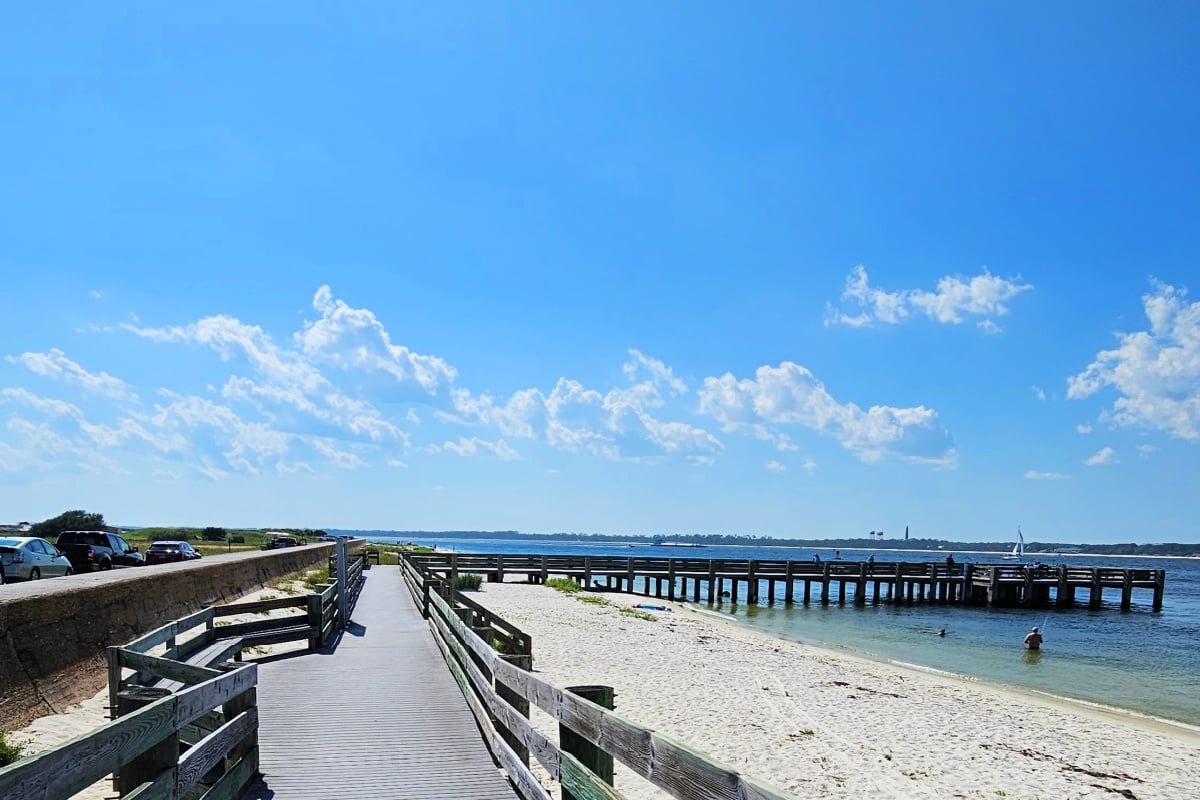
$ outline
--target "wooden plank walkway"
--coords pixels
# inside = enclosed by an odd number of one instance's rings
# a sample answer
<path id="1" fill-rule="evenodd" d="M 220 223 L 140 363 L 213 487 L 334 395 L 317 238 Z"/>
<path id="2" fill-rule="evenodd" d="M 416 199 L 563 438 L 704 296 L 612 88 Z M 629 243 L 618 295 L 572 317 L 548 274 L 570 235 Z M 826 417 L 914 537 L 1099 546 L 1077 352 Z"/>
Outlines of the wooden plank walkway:
<path id="1" fill-rule="evenodd" d="M 258 688 L 259 734 L 262 778 L 243 795 L 243 800 L 327 799 L 340 797 L 421 800 L 510 800 L 518 796 L 497 769 L 482 740 L 472 714 L 395 567 L 377 567 L 366 574 L 366 582 L 348 629 L 335 649 L 260 663 Z"/>

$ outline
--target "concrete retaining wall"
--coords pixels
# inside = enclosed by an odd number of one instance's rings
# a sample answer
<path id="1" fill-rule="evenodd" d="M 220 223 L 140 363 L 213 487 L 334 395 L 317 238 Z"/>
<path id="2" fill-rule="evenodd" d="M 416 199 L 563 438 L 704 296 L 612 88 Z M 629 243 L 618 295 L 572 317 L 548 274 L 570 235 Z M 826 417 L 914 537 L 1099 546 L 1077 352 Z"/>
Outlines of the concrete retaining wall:
<path id="1" fill-rule="evenodd" d="M 17 729 L 40 717 L 92 696 L 106 686 L 105 647 L 121 645 L 168 622 L 211 605 L 230 602 L 281 577 L 325 564 L 335 547 L 331 544 L 318 544 L 295 548 L 205 557 L 204 561 L 118 570 L 0 586 L 0 728 Z"/>

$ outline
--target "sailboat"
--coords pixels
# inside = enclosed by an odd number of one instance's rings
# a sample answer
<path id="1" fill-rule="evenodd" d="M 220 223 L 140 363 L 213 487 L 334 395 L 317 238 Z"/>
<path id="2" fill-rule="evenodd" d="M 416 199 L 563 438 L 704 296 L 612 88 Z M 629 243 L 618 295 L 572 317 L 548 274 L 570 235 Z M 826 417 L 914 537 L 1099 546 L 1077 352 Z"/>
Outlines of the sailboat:
<path id="1" fill-rule="evenodd" d="M 1018 526 L 1017 541 L 1010 553 L 1003 556 L 1004 560 L 1021 560 L 1024 556 L 1024 541 L 1020 526 Z"/>

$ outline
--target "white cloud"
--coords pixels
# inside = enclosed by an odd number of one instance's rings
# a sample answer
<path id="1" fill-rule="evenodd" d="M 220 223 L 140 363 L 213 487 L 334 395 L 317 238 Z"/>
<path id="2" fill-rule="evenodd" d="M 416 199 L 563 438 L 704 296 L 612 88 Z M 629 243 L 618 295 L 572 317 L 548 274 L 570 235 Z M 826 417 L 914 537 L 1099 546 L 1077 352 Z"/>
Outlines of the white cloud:
<path id="1" fill-rule="evenodd" d="M 1083 434 L 1087 434 L 1091 433 L 1093 429 L 1090 424 L 1084 424 L 1082 423 L 1075 426 L 1078 433 Z"/>
<path id="2" fill-rule="evenodd" d="M 466 438 L 461 436 L 457 442 L 447 441 L 442 445 L 443 449 L 457 454 L 464 457 L 488 454 L 503 460 L 519 460 L 519 454 L 502 439 L 495 442 L 489 442 L 476 437 Z"/>
<path id="3" fill-rule="evenodd" d="M 78 385 L 88 392 L 119 400 L 136 401 L 137 396 L 126 382 L 105 372 L 91 373 L 69 358 L 59 349 L 54 348 L 46 353 L 26 352 L 19 356 L 4 356 L 8 362 L 23 365 L 36 374 Z"/>
<path id="4" fill-rule="evenodd" d="M 992 318 L 1004 316 L 1008 311 L 1007 302 L 1021 293 L 1032 289 L 1032 285 L 1020 283 L 1020 278 L 1009 280 L 994 276 L 987 270 L 973 277 L 946 276 L 939 280 L 935 291 L 913 289 L 888 292 L 872 287 L 865 267 L 859 265 L 854 268 L 847 279 L 841 301 L 853 307 L 849 314 L 828 303 L 826 325 L 841 324 L 859 327 L 875 324 L 901 324 L 917 313 L 944 324 L 960 324 L 967 316 L 984 318 L 976 323 L 986 333 L 996 333 L 1001 330 Z"/>
<path id="5" fill-rule="evenodd" d="M 651 376 L 656 386 L 665 385 L 673 395 L 685 394 L 688 390 L 686 383 L 674 375 L 672 369 L 661 361 L 646 356 L 636 349 L 631 349 L 627 351 L 633 360 L 623 365 L 623 371 L 631 381 L 636 380 L 639 369 L 645 369 Z"/>
<path id="6" fill-rule="evenodd" d="M 1027 470 L 1024 475 L 1025 478 L 1031 480 L 1055 480 L 1070 479 L 1072 476 L 1068 474 L 1053 472 L 1043 472 L 1032 470 Z"/>
<path id="7" fill-rule="evenodd" d="M 991 335 L 997 335 L 1004 332 L 1004 328 L 990 319 L 985 319 L 976 323 L 976 327 L 980 329 L 984 334 Z"/>
<path id="8" fill-rule="evenodd" d="M 1112 447 L 1105 446 L 1084 461 L 1085 464 L 1089 466 L 1104 465 L 1117 463 L 1116 453 Z"/>
<path id="9" fill-rule="evenodd" d="M 1146 444 L 1141 444 L 1136 446 L 1136 450 L 1140 459 L 1147 459 L 1155 452 L 1159 451 L 1161 449 L 1157 446 Z"/>
<path id="10" fill-rule="evenodd" d="M 936 412 L 923 406 L 908 408 L 873 406 L 865 411 L 853 403 L 839 404 L 808 369 L 786 360 L 779 367 L 761 366 L 753 379 L 736 379 L 730 372 L 720 377 L 707 377 L 698 393 L 701 412 L 715 418 L 726 431 L 747 431 L 762 438 L 770 438 L 778 426 L 797 425 L 831 436 L 866 462 L 890 458 L 952 466 L 958 462 L 951 437 L 939 426 Z"/>
<path id="11" fill-rule="evenodd" d="M 1046 395 L 1045 390 L 1035 385 L 1031 387 L 1038 400 L 1043 401 L 1046 399 Z"/>
<path id="12" fill-rule="evenodd" d="M 802 467 L 808 474 L 812 474 L 817 470 L 817 465 L 815 461 L 811 458 L 807 458 L 802 466 Z"/>
<path id="13" fill-rule="evenodd" d="M 442 386 L 453 382 L 457 372 L 439 357 L 414 353 L 404 346 L 393 344 L 383 325 L 370 310 L 353 308 L 341 300 L 334 299 L 329 286 L 321 286 L 314 295 L 313 308 L 322 315 L 319 320 L 305 324 L 304 330 L 294 336 L 303 353 L 315 362 L 330 365 L 340 369 L 383 374 L 393 379 L 396 385 L 414 382 L 425 392 L 432 395 Z"/>
<path id="14" fill-rule="evenodd" d="M 1171 436 L 1191 441 L 1200 441 L 1200 303 L 1186 303 L 1187 291 L 1155 281 L 1152 291 L 1142 298 L 1150 330 L 1117 334 L 1117 349 L 1100 351 L 1086 369 L 1068 379 L 1068 398 L 1086 398 L 1108 387 L 1114 388 L 1119 396 L 1101 418 L 1123 426 L 1138 426 L 1165 431 Z"/>
<path id="15" fill-rule="evenodd" d="M 102 290 L 97 290 L 93 289 L 88 292 L 90 297 L 96 300 L 102 300 L 105 296 L 105 292 Z"/>
<path id="16" fill-rule="evenodd" d="M 766 469 L 773 472 L 787 472 L 787 466 L 779 461 L 771 460 L 766 463 Z"/>
<path id="17" fill-rule="evenodd" d="M 641 368 L 650 371 L 651 379 L 602 393 L 571 379 L 560 378 L 548 395 L 536 389 L 518 390 L 506 400 L 498 400 L 489 394 L 474 396 L 465 389 L 451 389 L 456 416 L 443 414 L 444 419 L 457 419 L 496 427 L 506 436 L 540 439 L 551 447 L 571 451 L 584 450 L 605 458 L 647 459 L 668 455 L 697 456 L 718 452 L 722 446 L 709 432 L 685 422 L 661 419 L 648 411 L 663 407 L 664 400 L 659 390 L 660 383 L 672 392 L 686 390 L 686 386 L 674 376 L 669 367 L 636 351 L 630 351 L 635 360 L 625 365 L 625 373 L 633 379 Z"/>

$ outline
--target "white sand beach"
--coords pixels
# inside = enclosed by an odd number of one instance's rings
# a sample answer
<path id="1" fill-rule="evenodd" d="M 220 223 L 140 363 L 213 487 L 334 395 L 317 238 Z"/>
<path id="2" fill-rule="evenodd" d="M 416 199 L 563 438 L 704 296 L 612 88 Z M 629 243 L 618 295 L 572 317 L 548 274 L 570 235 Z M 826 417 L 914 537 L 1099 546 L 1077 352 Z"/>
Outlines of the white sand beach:
<path id="1" fill-rule="evenodd" d="M 617 713 L 681 740 L 740 771 L 803 797 L 858 798 L 1126 798 L 1171 800 L 1193 796 L 1200 787 L 1200 735 L 1186 729 L 1038 695 L 1006 690 L 966 678 L 938 675 L 763 636 L 688 605 L 613 593 L 600 595 L 614 605 L 591 605 L 541 585 L 485 583 L 475 599 L 533 636 L 535 670 L 558 686 L 598 684 L 615 686 Z M 669 797 L 617 763 L 615 785 L 631 800 Z M 640 602 L 671 607 L 649 622 L 618 611 Z M 556 734 L 556 722 L 538 711 L 533 720 L 545 733 Z"/>

